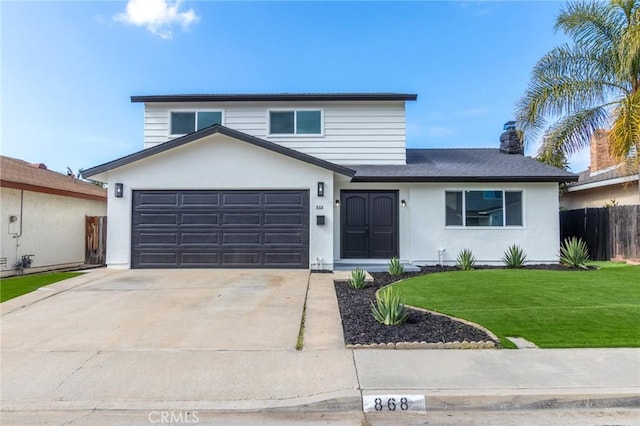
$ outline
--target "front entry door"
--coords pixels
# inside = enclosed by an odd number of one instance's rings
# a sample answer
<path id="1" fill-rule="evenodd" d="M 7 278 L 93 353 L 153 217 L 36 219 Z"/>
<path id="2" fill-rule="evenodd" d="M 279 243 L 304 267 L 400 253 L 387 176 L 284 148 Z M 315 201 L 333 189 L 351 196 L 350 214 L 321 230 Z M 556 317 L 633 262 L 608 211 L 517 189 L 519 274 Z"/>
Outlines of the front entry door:
<path id="1" fill-rule="evenodd" d="M 341 191 L 341 258 L 369 258 L 386 259 L 398 255 L 398 191 Z"/>

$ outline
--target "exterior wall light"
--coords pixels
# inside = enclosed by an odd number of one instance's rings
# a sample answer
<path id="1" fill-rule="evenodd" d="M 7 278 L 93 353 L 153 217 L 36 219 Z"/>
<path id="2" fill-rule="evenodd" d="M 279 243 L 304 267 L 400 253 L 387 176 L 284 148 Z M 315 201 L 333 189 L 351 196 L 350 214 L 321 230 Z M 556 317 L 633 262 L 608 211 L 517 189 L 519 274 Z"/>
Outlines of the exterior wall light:
<path id="1" fill-rule="evenodd" d="M 340 200 L 335 200 L 335 205 L 336 207 L 340 207 Z"/>
<path id="2" fill-rule="evenodd" d="M 317 193 L 318 197 L 323 197 L 324 195 L 325 186 L 324 182 L 318 182 L 317 187 Z"/>
<path id="3" fill-rule="evenodd" d="M 407 204 L 405 200 L 403 200 L 405 199 L 401 200 L 401 205 L 402 207 L 406 207 Z"/>
<path id="4" fill-rule="evenodd" d="M 123 184 L 121 183 L 115 183 L 115 194 L 114 194 L 116 198 L 122 198 L 123 196 Z"/>

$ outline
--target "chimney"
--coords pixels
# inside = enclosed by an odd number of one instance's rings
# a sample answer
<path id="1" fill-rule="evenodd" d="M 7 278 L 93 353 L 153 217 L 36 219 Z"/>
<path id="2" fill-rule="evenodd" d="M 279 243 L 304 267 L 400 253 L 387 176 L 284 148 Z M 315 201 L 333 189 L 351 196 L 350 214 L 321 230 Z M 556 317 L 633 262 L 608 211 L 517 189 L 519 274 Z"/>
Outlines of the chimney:
<path id="1" fill-rule="evenodd" d="M 505 153 L 512 154 L 517 154 L 524 155 L 524 146 L 519 133 L 515 126 L 516 122 L 514 121 L 509 121 L 505 123 L 503 128 L 504 130 L 500 137 L 500 151 Z"/>
<path id="2" fill-rule="evenodd" d="M 611 156 L 609 152 L 608 139 L 608 131 L 601 129 L 597 129 L 592 136 L 590 144 L 590 173 L 592 174 L 601 170 L 609 168 L 618 164 Z"/>

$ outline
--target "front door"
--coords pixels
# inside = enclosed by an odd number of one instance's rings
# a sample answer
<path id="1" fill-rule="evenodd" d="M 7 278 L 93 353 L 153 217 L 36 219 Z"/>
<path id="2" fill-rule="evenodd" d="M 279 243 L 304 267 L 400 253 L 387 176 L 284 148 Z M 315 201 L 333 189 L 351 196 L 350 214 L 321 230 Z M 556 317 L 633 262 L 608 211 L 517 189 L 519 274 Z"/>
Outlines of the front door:
<path id="1" fill-rule="evenodd" d="M 398 255 L 398 191 L 341 191 L 341 258 L 369 258 L 386 259 Z"/>

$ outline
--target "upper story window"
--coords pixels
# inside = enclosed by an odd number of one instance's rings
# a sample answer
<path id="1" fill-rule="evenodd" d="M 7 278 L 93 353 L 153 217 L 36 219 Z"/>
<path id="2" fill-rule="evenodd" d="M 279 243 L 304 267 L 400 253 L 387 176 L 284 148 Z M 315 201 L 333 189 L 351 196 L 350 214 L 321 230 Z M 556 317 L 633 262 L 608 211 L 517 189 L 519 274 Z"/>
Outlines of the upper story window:
<path id="1" fill-rule="evenodd" d="M 178 111 L 174 112 L 171 112 L 171 135 L 182 135 L 194 132 L 216 124 L 222 124 L 222 111 Z"/>
<path id="2" fill-rule="evenodd" d="M 269 112 L 269 134 L 274 135 L 322 135 L 322 110 L 292 110 L 286 111 L 275 110 Z"/>
<path id="3" fill-rule="evenodd" d="M 523 226 L 523 214 L 522 191 L 500 191 L 489 190 L 485 191 L 445 191 L 446 217 L 445 226 L 488 227 Z"/>

